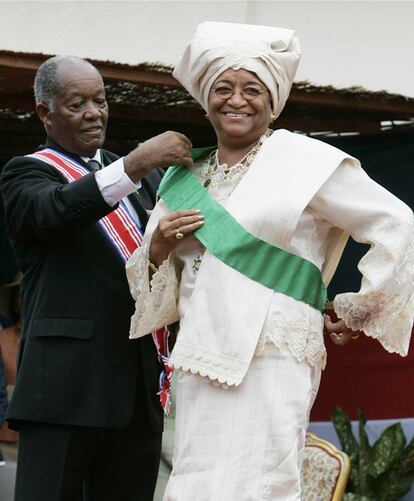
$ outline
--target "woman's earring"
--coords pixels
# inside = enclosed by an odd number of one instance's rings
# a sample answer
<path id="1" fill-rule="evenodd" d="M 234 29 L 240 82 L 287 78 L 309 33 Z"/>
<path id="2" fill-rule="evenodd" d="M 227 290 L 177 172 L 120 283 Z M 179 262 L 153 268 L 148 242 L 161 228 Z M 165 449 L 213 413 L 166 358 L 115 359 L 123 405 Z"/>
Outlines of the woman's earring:
<path id="1" fill-rule="evenodd" d="M 273 113 L 271 113 L 270 118 L 270 123 L 273 123 L 276 118 L 276 115 Z"/>
<path id="2" fill-rule="evenodd" d="M 210 118 L 209 117 L 208 113 L 206 113 L 205 116 L 206 119 Z"/>

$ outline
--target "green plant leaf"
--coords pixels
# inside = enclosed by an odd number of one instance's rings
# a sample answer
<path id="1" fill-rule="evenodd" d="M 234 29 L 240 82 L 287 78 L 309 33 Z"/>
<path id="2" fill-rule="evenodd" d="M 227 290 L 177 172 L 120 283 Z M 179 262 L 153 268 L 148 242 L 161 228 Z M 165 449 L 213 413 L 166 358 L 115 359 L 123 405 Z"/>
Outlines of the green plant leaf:
<path id="1" fill-rule="evenodd" d="M 406 448 L 402 452 L 397 464 L 393 464 L 393 469 L 398 470 L 401 475 L 414 475 L 414 437 L 413 437 Z"/>
<path id="2" fill-rule="evenodd" d="M 382 484 L 382 488 L 378 489 L 378 501 L 396 501 L 408 493 L 410 489 L 414 479 L 414 474 L 409 477 L 401 477 L 401 475 L 395 473 L 392 475 L 388 476 L 388 480 Z"/>
<path id="3" fill-rule="evenodd" d="M 350 420 L 346 414 L 337 406 L 331 417 L 343 450 L 350 456 L 351 465 L 350 478 L 343 501 L 397 501 L 409 491 L 414 480 L 414 436 L 408 445 L 404 448 L 406 440 L 399 422 L 385 429 L 378 441 L 371 448 L 365 429 L 366 419 L 361 412 L 359 418 L 359 445 L 353 434 Z"/>
<path id="4" fill-rule="evenodd" d="M 353 493 L 345 493 L 343 497 L 343 501 L 377 501 L 377 499 L 376 498 L 363 496 L 359 494 Z"/>
<path id="5" fill-rule="evenodd" d="M 359 445 L 352 431 L 351 423 L 347 415 L 337 406 L 336 406 L 331 417 L 331 420 L 334 426 L 343 451 L 349 456 L 351 465 L 350 476 L 349 481 L 346 489 L 358 494 L 360 492 L 359 469 Z"/>
<path id="6" fill-rule="evenodd" d="M 399 499 L 409 491 L 414 481 L 414 436 L 413 438 L 397 459 L 384 474 L 379 477 L 377 492 L 380 493 L 379 498 L 382 501 L 396 500 Z"/>
<path id="7" fill-rule="evenodd" d="M 373 446 L 371 452 L 371 459 L 368 472 L 372 477 L 377 478 L 387 470 L 393 462 L 397 460 L 401 454 L 406 443 L 406 440 L 400 423 L 395 423 L 384 430 L 377 442 Z"/>
<path id="8" fill-rule="evenodd" d="M 366 420 L 365 416 L 360 411 L 359 416 L 359 485 L 359 494 L 367 496 L 374 496 L 375 493 L 373 480 L 369 475 L 371 453 L 371 449 L 365 428 Z"/>

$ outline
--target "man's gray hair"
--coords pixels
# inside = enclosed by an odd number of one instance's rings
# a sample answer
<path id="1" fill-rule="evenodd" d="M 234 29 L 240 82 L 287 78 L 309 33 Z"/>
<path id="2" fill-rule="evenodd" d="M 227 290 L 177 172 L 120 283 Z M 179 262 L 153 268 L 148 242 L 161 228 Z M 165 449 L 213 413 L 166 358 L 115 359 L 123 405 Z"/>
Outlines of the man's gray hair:
<path id="1" fill-rule="evenodd" d="M 34 94 L 36 104 L 42 103 L 53 109 L 54 102 L 61 89 L 60 83 L 57 74 L 58 68 L 63 65 L 68 66 L 76 66 L 81 64 L 91 66 L 96 72 L 102 78 L 98 70 L 89 62 L 79 57 L 70 55 L 65 55 L 61 56 L 55 56 L 44 61 L 37 71 L 35 76 L 34 85 Z"/>

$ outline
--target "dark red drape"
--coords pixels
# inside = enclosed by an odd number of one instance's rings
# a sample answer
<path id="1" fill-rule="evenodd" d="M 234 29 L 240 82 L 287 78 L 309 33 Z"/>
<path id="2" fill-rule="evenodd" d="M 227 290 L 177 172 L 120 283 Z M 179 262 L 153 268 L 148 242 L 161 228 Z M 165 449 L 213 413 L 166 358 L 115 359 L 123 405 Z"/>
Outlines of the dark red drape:
<path id="1" fill-rule="evenodd" d="M 320 390 L 311 414 L 311 421 L 324 421 L 329 420 L 335 405 L 339 405 L 352 419 L 356 418 L 360 409 L 368 419 L 386 419 L 414 417 L 414 334 L 411 340 L 410 349 L 407 358 L 386 352 L 376 340 L 361 335 L 359 339 L 351 342 L 345 347 L 334 345 L 330 339 L 326 338 L 328 357 L 327 367 L 322 375 Z"/>

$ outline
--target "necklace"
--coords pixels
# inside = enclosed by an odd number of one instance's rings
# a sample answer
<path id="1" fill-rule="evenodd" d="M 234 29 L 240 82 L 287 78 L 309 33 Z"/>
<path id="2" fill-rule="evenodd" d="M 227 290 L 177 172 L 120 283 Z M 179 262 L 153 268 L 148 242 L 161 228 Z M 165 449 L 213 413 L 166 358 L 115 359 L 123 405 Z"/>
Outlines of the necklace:
<path id="1" fill-rule="evenodd" d="M 236 177 L 241 177 L 251 165 L 256 155 L 260 149 L 263 143 L 274 131 L 268 128 L 265 132 L 245 155 L 237 162 L 231 166 L 225 163 L 220 164 L 218 156 L 218 149 L 211 153 L 207 159 L 207 168 L 206 177 L 203 184 L 206 189 L 211 183 L 216 173 L 222 170 L 222 177 L 225 178 L 233 173 L 236 174 L 238 170 L 240 175 Z"/>
<path id="2" fill-rule="evenodd" d="M 211 153 L 205 160 L 201 169 L 200 177 L 205 178 L 203 184 L 205 188 L 212 187 L 212 184 L 226 182 L 231 182 L 233 190 L 253 162 L 264 141 L 274 132 L 269 128 L 265 132 L 245 155 L 237 162 L 232 167 L 225 163 L 221 164 L 219 163 L 218 154 L 218 150 Z M 202 259 L 205 248 L 193 259 L 192 270 L 197 273 L 202 262 Z"/>

